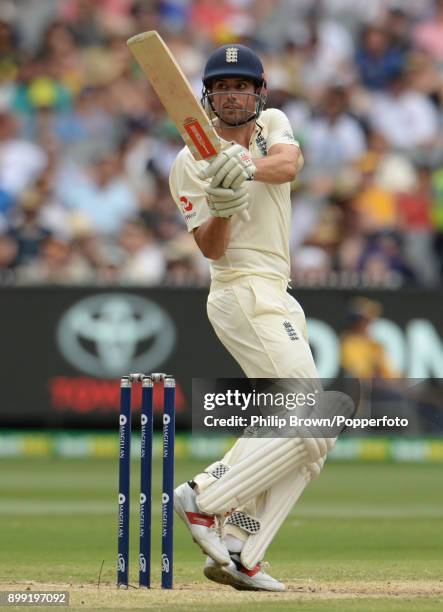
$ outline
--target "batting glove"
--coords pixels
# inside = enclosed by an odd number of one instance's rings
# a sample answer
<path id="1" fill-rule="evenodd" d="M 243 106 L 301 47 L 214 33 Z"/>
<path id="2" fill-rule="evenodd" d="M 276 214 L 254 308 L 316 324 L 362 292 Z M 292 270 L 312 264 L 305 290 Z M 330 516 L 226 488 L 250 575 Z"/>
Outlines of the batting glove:
<path id="1" fill-rule="evenodd" d="M 249 151 L 245 148 L 236 143 L 218 154 L 208 167 L 199 174 L 199 178 L 204 179 L 212 178 L 211 187 L 216 188 L 218 187 L 236 189 L 240 187 L 245 180 L 252 180 L 256 169 L 252 161 Z"/>
<path id="2" fill-rule="evenodd" d="M 250 194 L 245 184 L 237 189 L 229 189 L 218 187 L 212 187 L 211 185 L 206 188 L 208 206 L 210 210 L 211 215 L 218 217 L 222 217 L 227 218 L 249 208 L 250 204 Z"/>

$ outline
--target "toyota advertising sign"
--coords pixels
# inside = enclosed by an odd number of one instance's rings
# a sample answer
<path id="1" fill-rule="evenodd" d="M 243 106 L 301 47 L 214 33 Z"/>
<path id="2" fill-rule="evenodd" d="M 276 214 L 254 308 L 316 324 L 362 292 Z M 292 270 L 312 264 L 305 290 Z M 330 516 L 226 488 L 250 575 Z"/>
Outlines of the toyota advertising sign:
<path id="1" fill-rule="evenodd" d="M 105 289 L 43 288 L 5 289 L 0 290 L 3 316 L 0 321 L 2 389 L 0 425 L 4 427 L 86 427 L 115 428 L 119 402 L 119 378 L 133 371 L 147 372 L 163 371 L 173 374 L 177 381 L 177 421 L 179 428 L 190 426 L 192 379 L 217 376 L 221 378 L 242 377 L 242 371 L 217 340 L 205 316 L 206 289 L 109 290 Z M 443 378 L 443 333 L 439 298 L 430 299 L 418 292 L 370 292 L 370 296 L 383 306 L 383 314 L 371 324 L 371 334 L 383 347 L 395 369 L 411 379 Z M 295 296 L 310 315 L 308 323 L 310 341 L 321 378 L 333 378 L 341 374 L 340 350 L 348 303 L 355 297 L 355 291 L 296 291 Z M 154 398 L 157 411 L 161 408 L 162 396 L 159 388 Z M 140 391 L 137 384 L 134 388 L 135 406 L 140 404 Z"/>

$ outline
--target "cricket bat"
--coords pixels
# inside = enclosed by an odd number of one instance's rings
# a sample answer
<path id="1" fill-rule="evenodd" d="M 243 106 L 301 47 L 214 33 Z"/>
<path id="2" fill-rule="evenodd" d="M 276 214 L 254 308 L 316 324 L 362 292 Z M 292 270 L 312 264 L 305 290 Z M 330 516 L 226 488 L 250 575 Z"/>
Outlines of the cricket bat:
<path id="1" fill-rule="evenodd" d="M 222 147 L 221 142 L 214 127 L 200 103 L 197 99 L 186 77 L 169 49 L 157 31 L 148 31 L 131 37 L 127 42 L 128 47 L 148 79 L 169 116 L 176 126 L 185 143 L 197 161 L 204 160 L 209 161 L 219 153 Z M 244 221 L 249 221 L 249 214 L 246 210 L 241 213 Z"/>

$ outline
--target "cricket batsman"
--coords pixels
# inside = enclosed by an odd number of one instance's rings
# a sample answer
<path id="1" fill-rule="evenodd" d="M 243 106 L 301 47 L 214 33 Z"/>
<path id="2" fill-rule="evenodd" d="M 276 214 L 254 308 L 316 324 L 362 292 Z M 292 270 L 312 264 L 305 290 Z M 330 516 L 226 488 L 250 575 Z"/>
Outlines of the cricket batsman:
<path id="1" fill-rule="evenodd" d="M 266 109 L 267 85 L 261 60 L 251 49 L 239 44 L 220 47 L 212 53 L 204 69 L 202 101 L 223 143 L 222 152 L 210 162 L 195 160 L 186 146 L 177 157 L 170 172 L 170 190 L 200 250 L 210 261 L 212 280 L 207 305 L 208 317 L 219 339 L 239 364 L 248 378 L 319 378 L 308 343 L 304 311 L 287 290 L 290 268 L 289 237 L 291 214 L 290 185 L 303 165 L 302 153 L 285 114 L 277 109 Z M 286 586 L 265 572 L 261 564 L 266 550 L 310 480 L 318 474 L 333 443 L 331 438 L 241 438 L 222 459 L 176 488 L 174 498 L 175 509 L 189 529 L 194 540 L 207 555 L 204 573 L 207 578 L 240 590 L 282 591 Z"/>

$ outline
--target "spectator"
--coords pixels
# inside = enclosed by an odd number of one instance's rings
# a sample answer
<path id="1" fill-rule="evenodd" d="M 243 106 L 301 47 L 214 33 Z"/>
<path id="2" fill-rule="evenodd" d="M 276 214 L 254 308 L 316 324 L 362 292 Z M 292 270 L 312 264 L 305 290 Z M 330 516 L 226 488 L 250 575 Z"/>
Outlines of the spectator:
<path id="1" fill-rule="evenodd" d="M 84 284 L 88 279 L 90 275 L 90 271 L 87 265 L 73 258 L 73 251 L 70 243 L 60 238 L 53 236 L 49 236 L 40 244 L 40 250 L 39 257 L 28 264 L 17 267 L 17 279 L 19 284 L 34 284 L 67 285 Z"/>
<path id="2" fill-rule="evenodd" d="M 393 287 L 408 283 L 414 280 L 414 275 L 403 255 L 401 247 L 401 237 L 398 233 L 390 231 L 384 231 L 373 235 L 367 245 L 362 255 L 359 267 L 359 269 L 368 285 L 377 285 L 389 287 Z"/>
<path id="3" fill-rule="evenodd" d="M 58 194 L 63 204 L 72 211 L 82 212 L 89 220 L 94 231 L 104 234 L 117 236 L 123 223 L 137 212 L 137 202 L 134 194 L 121 171 L 121 162 L 117 154 L 113 152 L 97 154 L 92 163 L 88 173 L 79 169 L 73 170 L 71 166 L 67 166 L 59 177 L 58 186 Z"/>
<path id="4" fill-rule="evenodd" d="M 343 275 L 348 281 L 351 280 L 351 285 L 358 285 L 361 278 L 359 264 L 362 259 L 363 252 L 367 243 L 364 234 L 355 232 L 348 234 L 342 241 L 337 250 L 336 263 L 336 268 L 344 273 Z"/>
<path id="5" fill-rule="evenodd" d="M 15 116 L 9 112 L 0 112 L 0 146 L 1 150 L 0 161 L 0 190 L 5 192 L 11 196 L 15 197 L 32 183 L 38 175 L 45 167 L 47 163 L 47 155 L 37 144 L 20 138 L 18 134 L 18 122 Z"/>
<path id="6" fill-rule="evenodd" d="M 394 76 L 398 74 L 405 62 L 405 53 L 403 49 L 397 45 L 392 44 L 388 33 L 384 27 L 372 24 L 365 27 L 361 36 L 361 42 L 356 54 L 356 64 L 361 82 L 363 86 L 371 90 L 380 90 L 386 88 Z"/>
<path id="7" fill-rule="evenodd" d="M 103 44 L 105 39 L 105 35 L 101 21 L 101 15 L 100 6 L 93 0 L 70 0 L 61 4 L 60 10 L 61 16 L 71 27 L 76 43 L 81 47 Z"/>
<path id="8" fill-rule="evenodd" d="M 386 229 L 395 229 L 397 221 L 397 213 L 395 196 L 392 191 L 382 186 L 376 179 L 377 163 L 373 156 L 368 154 L 360 160 L 361 178 L 359 188 L 352 201 L 352 207 L 357 216 L 360 229 L 366 234 Z"/>
<path id="9" fill-rule="evenodd" d="M 415 51 L 409 54 L 407 68 L 408 78 L 411 89 L 420 92 L 428 97 L 436 105 L 440 105 L 443 98 L 443 82 L 440 73 L 439 68 L 429 55 L 424 52 Z"/>
<path id="10" fill-rule="evenodd" d="M 165 248 L 166 268 L 165 284 L 173 286 L 180 286 L 192 284 L 197 285 L 206 285 L 210 279 L 210 272 L 208 262 L 197 248 L 193 239 L 188 233 L 177 235 L 177 237 L 169 241 Z"/>
<path id="11" fill-rule="evenodd" d="M 423 94 L 410 88 L 407 75 L 404 71 L 391 76 L 385 92 L 377 93 L 373 96 L 368 118 L 373 129 L 381 133 L 387 141 L 390 147 L 403 150 L 411 155 L 415 149 L 422 147 L 431 147 L 435 144 L 438 133 L 438 115 L 431 101 Z"/>
<path id="12" fill-rule="evenodd" d="M 370 326 L 381 314 L 381 307 L 378 302 L 362 297 L 358 297 L 351 300 L 348 306 L 346 326 L 341 338 L 341 365 L 346 375 L 362 379 L 387 378 L 397 378 L 401 375 L 394 367 L 382 344 L 372 337 Z"/>
<path id="13" fill-rule="evenodd" d="M 69 227 L 69 212 L 59 202 L 54 191 L 55 175 L 56 168 L 52 159 L 49 164 L 41 174 L 37 178 L 33 184 L 31 190 L 36 192 L 41 201 L 38 207 L 38 222 L 52 234 L 55 234 L 69 240 L 72 236 Z"/>
<path id="14" fill-rule="evenodd" d="M 125 253 L 125 259 L 120 271 L 120 283 L 127 284 L 154 285 L 161 283 L 165 272 L 165 264 L 164 255 L 155 241 L 152 231 L 140 219 L 134 219 L 125 223 L 120 235 L 119 242 L 123 248 Z"/>
<path id="15" fill-rule="evenodd" d="M 327 284 L 332 268 L 332 260 L 322 247 L 306 244 L 294 253 L 292 260 L 292 279 L 296 285 L 309 286 L 321 286 Z"/>
<path id="16" fill-rule="evenodd" d="M 17 253 L 15 265 L 25 265 L 31 262 L 38 256 L 41 244 L 50 234 L 49 230 L 39 221 L 39 213 L 43 203 L 42 194 L 35 189 L 29 189 L 21 194 L 19 202 L 20 206 L 19 212 L 11 230 L 10 234 L 16 242 L 17 246 Z"/>
<path id="17" fill-rule="evenodd" d="M 432 205 L 431 196 L 431 169 L 425 165 L 418 169 L 416 185 L 409 191 L 398 193 L 397 198 L 399 225 L 403 235 L 405 256 L 416 277 L 420 279 L 421 284 L 432 285 L 438 281 L 438 273 L 436 256 L 433 250 L 432 239 L 431 209 Z"/>
<path id="18" fill-rule="evenodd" d="M 81 90 L 84 84 L 84 68 L 81 53 L 76 46 L 74 36 L 70 28 L 64 23 L 60 21 L 54 21 L 48 25 L 43 35 L 42 44 L 38 54 L 40 58 L 49 68 L 51 73 L 70 91 L 72 95 L 77 95 Z"/>
<path id="19" fill-rule="evenodd" d="M 349 114 L 348 91 L 343 87 L 338 85 L 327 88 L 323 97 L 319 116 L 313 118 L 309 123 L 306 129 L 306 140 L 305 151 L 307 171 L 316 174 L 320 172 L 324 174 L 336 174 L 344 165 L 355 161 L 362 156 L 366 148 L 364 132 L 356 119 Z"/>
<path id="20" fill-rule="evenodd" d="M 94 232 L 88 219 L 81 213 L 74 213 L 69 216 L 68 222 L 69 226 L 69 232 L 72 248 L 72 265 L 78 269 L 83 269 L 83 282 L 93 284 L 100 281 L 105 272 L 107 266 L 106 249 L 105 243 L 100 238 L 98 234 Z"/>
<path id="21" fill-rule="evenodd" d="M 12 105 L 14 110 L 26 118 L 34 118 L 35 114 L 44 109 L 52 109 L 57 112 L 61 112 L 70 108 L 72 103 L 72 94 L 68 89 L 57 77 L 52 71 L 52 65 L 35 58 L 22 66 L 17 76 L 17 81 Z"/>
<path id="22" fill-rule="evenodd" d="M 354 51 L 352 38 L 349 33 L 339 22 L 322 19 L 322 13 L 314 6 L 309 13 L 306 22 L 306 30 L 301 43 L 303 62 L 300 72 L 300 83 L 314 103 L 318 100 L 325 88 L 332 83 L 348 80 L 353 71 L 351 63 Z"/>
<path id="23" fill-rule="evenodd" d="M 155 196 L 157 195 L 157 182 L 151 163 L 154 156 L 155 140 L 149 136 L 149 123 L 145 120 L 129 119 L 127 125 L 127 137 L 122 147 L 123 163 L 124 171 L 130 182 L 131 186 L 137 194 L 142 209 L 150 208 L 154 203 Z"/>
<path id="24" fill-rule="evenodd" d="M 116 130 L 114 123 L 114 119 L 110 114 L 103 103 L 102 98 L 102 91 L 98 88 L 91 88 L 82 89 L 76 98 L 74 108 L 70 109 L 63 113 L 59 113 L 58 117 L 56 118 L 54 128 L 55 134 L 63 145 L 74 145 L 85 144 L 96 141 L 108 143 L 111 147 L 117 139 Z"/>

